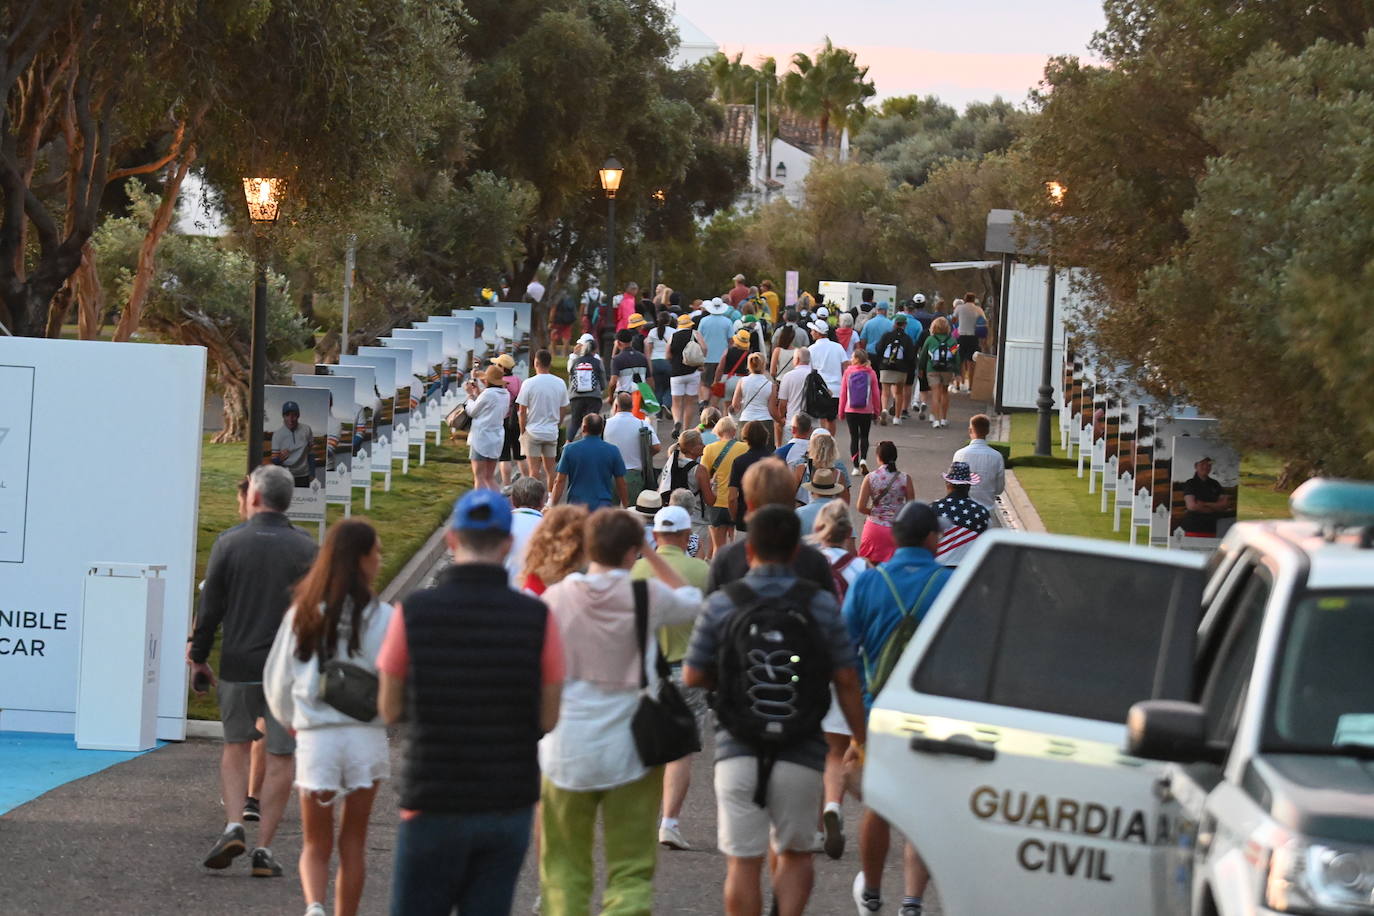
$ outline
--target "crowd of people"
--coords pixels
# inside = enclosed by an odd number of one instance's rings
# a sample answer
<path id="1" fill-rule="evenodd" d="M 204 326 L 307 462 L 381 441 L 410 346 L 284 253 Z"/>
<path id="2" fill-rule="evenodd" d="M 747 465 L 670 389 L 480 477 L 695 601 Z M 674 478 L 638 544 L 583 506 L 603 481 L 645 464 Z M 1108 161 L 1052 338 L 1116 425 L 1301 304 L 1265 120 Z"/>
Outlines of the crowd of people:
<path id="1" fill-rule="evenodd" d="M 661 287 L 645 309 L 634 286 L 599 313 L 586 296 L 568 312 L 553 306 L 554 344 L 567 347 L 567 381 L 554 374 L 554 352 L 540 349 L 523 384 L 499 356 L 466 390 L 474 489 L 457 500 L 445 537 L 453 561 L 433 584 L 389 605 L 375 595 L 382 543 L 366 520 L 335 524 L 321 549 L 285 519 L 294 480 L 281 466 L 255 469 L 242 494 L 243 523 L 216 540 L 187 657 L 201 686 L 217 681 L 224 736 L 220 786 L 226 824 L 203 863 L 221 870 L 249 851 L 245 822 L 259 821 L 251 874 L 281 875 L 271 844 L 295 783 L 305 836 L 298 869 L 308 916 L 324 914 L 331 857 L 337 848 L 334 913 L 357 913 L 364 884 L 367 825 L 378 785 L 392 770 L 385 726 L 404 723 L 398 787 L 400 819 L 391 886 L 392 914 L 508 913 L 527 851 L 538 858 L 542 914 L 588 914 L 594 890 L 598 819 L 606 875 L 602 914 L 649 914 L 659 849 L 691 849 L 678 821 L 690 790 L 692 755 L 712 746 L 719 848 L 726 858 L 722 908 L 727 914 L 761 914 L 768 885 L 774 913 L 801 914 L 812 891 L 814 853 L 840 858 L 845 851 L 842 810 L 849 778 L 862 765 L 868 709 L 896 658 L 956 565 L 995 520 L 1004 466 L 981 413 L 943 473 L 945 493 L 923 502 L 893 440 L 869 441 L 874 429 L 927 413 L 938 430 L 964 360 L 964 316 L 927 313 L 921 295 L 889 319 L 889 304 L 866 297 L 857 315 L 805 302 L 785 310 L 767 282 L 750 288 L 739 276 L 727 296 L 688 303 Z M 863 813 L 853 899 L 859 913 L 879 912 L 890 829 L 871 811 Z M 909 843 L 905 851 L 900 916 L 919 916 L 929 875 Z M 260 777 L 252 763 L 255 743 L 266 750 Z M 219 672 L 206 664 L 220 632 Z M 839 448 L 838 419 L 847 424 L 849 450 Z"/>

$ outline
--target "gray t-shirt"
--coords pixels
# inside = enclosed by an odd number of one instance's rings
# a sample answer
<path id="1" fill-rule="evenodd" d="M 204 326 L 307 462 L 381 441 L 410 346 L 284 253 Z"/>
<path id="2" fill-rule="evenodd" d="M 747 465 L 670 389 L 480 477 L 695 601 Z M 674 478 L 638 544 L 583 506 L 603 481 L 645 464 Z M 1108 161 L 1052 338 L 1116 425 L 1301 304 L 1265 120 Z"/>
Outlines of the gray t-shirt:
<path id="1" fill-rule="evenodd" d="M 294 431 L 284 425 L 273 433 L 271 447 L 274 454 L 283 451 L 287 453 L 281 464 L 296 477 L 302 477 L 309 474 L 308 453 L 312 443 L 313 433 L 310 427 L 302 422 L 298 422 Z"/>
<path id="2" fill-rule="evenodd" d="M 953 318 L 955 322 L 957 336 L 972 336 L 976 334 L 977 324 L 978 319 L 984 317 L 983 309 L 975 303 L 963 302 L 953 310 Z"/>
<path id="3" fill-rule="evenodd" d="M 727 622 L 736 609 L 727 593 L 717 590 L 709 596 L 702 614 L 698 619 L 684 660 L 686 665 L 715 674 L 718 650 L 725 635 Z M 827 642 L 833 669 L 858 668 L 858 659 L 834 596 L 830 591 L 817 590 L 811 599 L 810 610 Z M 795 573 L 786 566 L 769 565 L 752 568 L 743 579 L 754 591 L 763 596 L 780 596 L 797 581 Z M 824 770 L 827 745 L 819 727 L 813 736 L 781 751 L 778 758 L 820 771 Z M 715 761 L 741 756 L 752 756 L 753 750 L 718 726 L 716 734 Z"/>

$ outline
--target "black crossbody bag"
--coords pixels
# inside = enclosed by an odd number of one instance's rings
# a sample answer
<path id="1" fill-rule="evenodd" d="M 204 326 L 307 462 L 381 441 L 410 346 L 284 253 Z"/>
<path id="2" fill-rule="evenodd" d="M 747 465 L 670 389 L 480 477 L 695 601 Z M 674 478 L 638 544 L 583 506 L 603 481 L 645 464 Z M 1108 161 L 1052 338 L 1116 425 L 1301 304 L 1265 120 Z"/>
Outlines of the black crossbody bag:
<path id="1" fill-rule="evenodd" d="M 316 653 L 317 662 L 320 678 L 317 694 L 318 699 L 345 715 L 364 723 L 373 721 L 378 715 L 378 701 L 379 679 L 376 673 L 350 661 L 333 658 L 326 659 L 323 644 Z M 346 616 L 341 614 L 339 624 L 338 637 L 347 642 L 350 625 Z"/>
<path id="2" fill-rule="evenodd" d="M 646 767 L 654 767 L 675 761 L 701 750 L 701 740 L 695 717 L 671 679 L 670 669 L 661 652 L 656 652 L 658 680 L 654 691 L 649 690 L 645 652 L 648 635 L 648 582 L 643 580 L 632 581 L 635 605 L 635 626 L 641 661 L 641 696 L 631 722 L 631 730 L 638 754 Z"/>

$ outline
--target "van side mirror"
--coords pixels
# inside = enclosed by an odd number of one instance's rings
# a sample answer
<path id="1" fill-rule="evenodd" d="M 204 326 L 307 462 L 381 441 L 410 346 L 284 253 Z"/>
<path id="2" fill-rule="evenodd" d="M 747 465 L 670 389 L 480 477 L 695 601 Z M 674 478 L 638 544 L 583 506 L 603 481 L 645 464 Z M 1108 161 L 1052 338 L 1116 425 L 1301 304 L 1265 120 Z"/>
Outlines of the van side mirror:
<path id="1" fill-rule="evenodd" d="M 1131 707 L 1127 720 L 1128 733 L 1127 753 L 1139 758 L 1184 763 L 1217 760 L 1218 754 L 1207 742 L 1205 712 L 1199 704 L 1181 701 L 1156 699 L 1138 702 Z"/>

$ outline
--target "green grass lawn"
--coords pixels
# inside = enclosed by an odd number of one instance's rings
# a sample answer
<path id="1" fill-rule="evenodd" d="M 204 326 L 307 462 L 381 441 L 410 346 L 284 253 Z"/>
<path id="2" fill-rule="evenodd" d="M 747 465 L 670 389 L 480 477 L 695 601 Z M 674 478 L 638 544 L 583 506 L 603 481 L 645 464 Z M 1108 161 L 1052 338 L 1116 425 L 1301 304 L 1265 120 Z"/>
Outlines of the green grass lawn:
<path id="1" fill-rule="evenodd" d="M 1130 538 L 1124 513 L 1121 532 L 1113 532 L 1112 511 L 1100 512 L 1101 492 L 1088 494 L 1087 477 L 1077 477 L 1076 459 L 1070 460 L 1058 446 L 1058 430 L 1055 426 L 1053 458 L 1036 458 L 1033 453 L 1038 416 L 1030 411 L 1011 415 L 1011 440 L 1009 446 L 1015 474 L 1050 532 L 1125 541 Z M 1238 516 L 1240 520 L 1288 517 L 1288 492 L 1274 490 L 1279 463 L 1270 456 L 1260 455 L 1242 460 L 1240 492 L 1238 498 Z M 1109 497 L 1109 508 L 1115 505 Z"/>
<path id="2" fill-rule="evenodd" d="M 412 457 L 410 475 L 401 475 L 398 463 L 393 474 L 392 492 L 382 492 L 382 478 L 376 475 L 371 510 L 363 510 L 363 491 L 354 489 L 353 518 L 365 518 L 377 528 L 383 544 L 383 564 L 377 585 L 379 591 L 387 585 L 447 517 L 457 496 L 471 488 L 472 479 L 466 446 L 449 446 L 446 429 L 441 440 L 446 444 L 436 449 L 431 438 L 424 468 L 418 465 L 418 457 Z M 238 523 L 235 489 L 245 470 L 246 460 L 244 444 L 213 444 L 207 437 L 203 445 L 197 554 L 196 582 L 202 581 L 211 546 L 219 533 Z M 189 718 L 218 719 L 216 692 L 212 690 L 205 697 L 190 696 Z M 328 519 L 331 524 L 343 518 L 342 506 L 329 506 Z M 210 657 L 211 667 L 218 671 L 218 644 Z M 314 525 L 305 528 L 314 535 Z"/>

